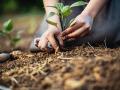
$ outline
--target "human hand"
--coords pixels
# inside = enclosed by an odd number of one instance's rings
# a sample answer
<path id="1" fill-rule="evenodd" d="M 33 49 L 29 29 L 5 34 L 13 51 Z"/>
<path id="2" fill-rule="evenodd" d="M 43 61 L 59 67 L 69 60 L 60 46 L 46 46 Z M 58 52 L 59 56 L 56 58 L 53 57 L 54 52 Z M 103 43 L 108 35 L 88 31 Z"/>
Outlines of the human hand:
<path id="1" fill-rule="evenodd" d="M 71 24 L 70 27 L 68 27 L 64 32 L 63 30 L 62 35 L 63 39 L 72 39 L 70 38 L 75 39 L 79 37 L 82 37 L 88 34 L 91 29 L 93 22 L 93 18 L 91 16 L 85 15 L 78 15 L 75 19 Z"/>
<path id="2" fill-rule="evenodd" d="M 35 46 L 37 46 L 39 48 L 43 51 L 48 51 L 49 49 L 47 48 L 51 48 L 50 47 L 56 50 L 59 46 L 56 40 L 57 39 L 61 47 L 62 45 L 63 47 L 63 41 L 61 37 L 60 38 L 61 30 L 57 30 L 59 29 L 55 27 L 49 27 L 47 31 L 43 33 L 43 35 L 41 37 L 37 38 L 35 38 L 34 42 Z M 49 45 L 50 45 L 50 46 L 49 47 Z"/>

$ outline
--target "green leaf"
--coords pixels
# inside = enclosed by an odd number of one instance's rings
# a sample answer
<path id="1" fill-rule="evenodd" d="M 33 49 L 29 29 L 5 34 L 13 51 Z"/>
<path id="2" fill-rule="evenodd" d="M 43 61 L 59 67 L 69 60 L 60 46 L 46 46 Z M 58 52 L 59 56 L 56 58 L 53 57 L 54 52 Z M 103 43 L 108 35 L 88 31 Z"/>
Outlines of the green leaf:
<path id="1" fill-rule="evenodd" d="M 47 23 L 51 24 L 52 25 L 57 27 L 57 23 L 49 19 L 46 19 Z"/>
<path id="2" fill-rule="evenodd" d="M 64 6 L 64 4 L 62 3 L 57 3 L 55 6 L 57 9 L 59 13 L 60 13 L 62 9 Z"/>
<path id="3" fill-rule="evenodd" d="M 79 1 L 74 3 L 69 7 L 74 8 L 72 7 L 82 6 L 87 4 L 88 3 L 83 1 Z"/>
<path id="4" fill-rule="evenodd" d="M 18 34 L 14 37 L 13 37 L 12 41 L 15 43 L 19 42 L 21 39 L 20 35 Z"/>
<path id="5" fill-rule="evenodd" d="M 12 31 L 13 27 L 13 24 L 11 19 L 7 21 L 3 24 L 4 30 L 6 32 L 8 32 Z"/>
<path id="6" fill-rule="evenodd" d="M 61 11 L 63 16 L 65 17 L 69 16 L 72 12 L 71 8 L 69 7 L 71 6 L 66 5 L 68 6 L 64 6 Z"/>
<path id="7" fill-rule="evenodd" d="M 16 43 L 20 41 L 22 39 L 20 38 L 13 38 L 13 42 Z"/>

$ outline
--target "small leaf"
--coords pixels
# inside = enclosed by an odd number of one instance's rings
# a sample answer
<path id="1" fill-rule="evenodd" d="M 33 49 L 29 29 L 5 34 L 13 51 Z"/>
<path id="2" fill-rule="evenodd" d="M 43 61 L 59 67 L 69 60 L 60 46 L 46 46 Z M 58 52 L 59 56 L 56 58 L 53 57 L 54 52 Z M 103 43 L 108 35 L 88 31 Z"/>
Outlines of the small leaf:
<path id="1" fill-rule="evenodd" d="M 69 7 L 74 8 L 72 7 L 82 6 L 87 4 L 88 3 L 83 1 L 79 1 L 74 3 Z"/>
<path id="2" fill-rule="evenodd" d="M 68 6 L 64 6 L 62 9 L 62 15 L 65 17 L 69 16 L 72 12 L 71 8 L 69 7 L 71 6 L 66 5 Z"/>
<path id="3" fill-rule="evenodd" d="M 13 42 L 16 43 L 20 41 L 22 39 L 18 38 L 13 38 Z"/>
<path id="4" fill-rule="evenodd" d="M 4 30 L 6 32 L 8 32 L 12 31 L 13 27 L 13 24 L 11 19 L 7 21 L 3 24 Z"/>
<path id="5" fill-rule="evenodd" d="M 15 43 L 16 43 L 20 41 L 21 39 L 20 35 L 18 34 L 11 40 Z"/>
<path id="6" fill-rule="evenodd" d="M 64 4 L 62 3 L 57 3 L 55 6 L 59 12 L 59 14 L 64 6 Z"/>
<path id="7" fill-rule="evenodd" d="M 47 23 L 51 24 L 52 25 L 57 27 L 57 23 L 52 21 L 53 20 L 47 19 L 46 18 Z"/>
<path id="8" fill-rule="evenodd" d="M 16 43 L 20 41 L 20 38 L 14 38 L 15 39 L 13 39 L 15 43 L 16 41 Z"/>

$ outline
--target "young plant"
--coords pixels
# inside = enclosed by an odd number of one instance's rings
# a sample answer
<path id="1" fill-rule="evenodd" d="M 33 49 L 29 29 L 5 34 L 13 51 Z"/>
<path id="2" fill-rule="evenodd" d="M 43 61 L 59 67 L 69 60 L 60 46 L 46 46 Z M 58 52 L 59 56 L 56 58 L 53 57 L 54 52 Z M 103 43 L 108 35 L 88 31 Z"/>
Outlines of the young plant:
<path id="1" fill-rule="evenodd" d="M 57 27 L 57 22 L 52 21 L 51 19 L 50 21 L 50 17 L 55 16 L 53 15 L 58 15 L 60 17 L 62 30 L 65 30 L 69 25 L 70 27 L 70 24 L 75 20 L 73 19 L 69 21 L 68 22 L 67 17 L 71 15 L 72 12 L 74 7 L 82 6 L 87 4 L 87 2 L 82 1 L 84 0 L 79 0 L 81 1 L 78 1 L 70 5 L 65 5 L 62 3 L 58 3 L 54 6 L 49 6 L 47 7 L 52 7 L 56 9 L 57 9 L 58 13 L 52 12 L 50 12 L 46 20 L 47 22 L 48 23 Z"/>
<path id="2" fill-rule="evenodd" d="M 0 29 L 0 37 L 4 37 L 4 38 L 8 39 L 11 47 L 15 48 L 17 43 L 20 41 L 20 35 L 18 31 L 15 35 L 12 34 L 13 28 L 13 23 L 11 19 L 7 21 L 3 24 L 3 27 L 1 31 Z"/>

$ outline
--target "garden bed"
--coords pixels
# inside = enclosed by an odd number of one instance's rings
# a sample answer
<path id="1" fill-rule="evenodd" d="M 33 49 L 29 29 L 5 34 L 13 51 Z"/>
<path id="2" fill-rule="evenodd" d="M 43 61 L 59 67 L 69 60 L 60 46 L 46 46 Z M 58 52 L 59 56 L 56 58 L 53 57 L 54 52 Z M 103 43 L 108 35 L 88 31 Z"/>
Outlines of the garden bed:
<path id="1" fill-rule="evenodd" d="M 4 63 L 0 63 L 0 87 L 9 89 L 18 90 L 119 90 L 120 86 L 120 48 L 112 49 L 106 48 L 103 46 L 98 47 L 94 47 L 94 48 L 88 45 L 81 45 L 83 46 L 75 47 L 68 51 L 49 54 L 44 52 L 34 53 L 18 51 L 14 51 L 10 53 L 14 56 L 14 58 Z"/>

